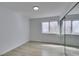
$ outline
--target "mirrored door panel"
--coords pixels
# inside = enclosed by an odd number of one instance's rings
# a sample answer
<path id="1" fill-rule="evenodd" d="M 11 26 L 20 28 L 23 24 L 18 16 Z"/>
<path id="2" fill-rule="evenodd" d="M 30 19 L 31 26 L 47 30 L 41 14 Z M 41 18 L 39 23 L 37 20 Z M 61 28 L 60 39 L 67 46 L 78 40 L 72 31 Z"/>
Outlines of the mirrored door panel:
<path id="1" fill-rule="evenodd" d="M 64 46 L 65 49 L 64 50 L 66 55 L 71 56 L 79 56 L 79 3 L 75 8 L 66 15 L 64 20 L 61 22 L 63 22 L 62 29 L 62 33 L 65 33 L 63 34 L 64 36 L 64 42 L 65 48 Z"/>

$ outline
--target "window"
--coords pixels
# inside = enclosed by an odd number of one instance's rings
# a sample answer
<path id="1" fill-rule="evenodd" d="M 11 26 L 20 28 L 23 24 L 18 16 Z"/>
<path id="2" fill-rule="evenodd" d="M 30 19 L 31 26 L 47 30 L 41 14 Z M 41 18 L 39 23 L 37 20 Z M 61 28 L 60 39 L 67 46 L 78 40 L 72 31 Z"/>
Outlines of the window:
<path id="1" fill-rule="evenodd" d="M 69 20 L 67 21 L 63 21 L 62 30 L 62 35 L 63 33 L 66 34 L 77 34 L 78 33 L 79 35 L 79 21 L 73 21 Z M 59 26 L 57 21 L 53 21 L 51 22 L 42 22 L 42 33 L 46 33 L 59 34 Z"/>
<path id="2" fill-rule="evenodd" d="M 62 33 L 66 34 L 70 34 L 71 32 L 71 21 L 63 21 L 62 29 Z"/>
<path id="3" fill-rule="evenodd" d="M 74 34 L 74 35 L 78 33 L 79 35 L 79 21 L 64 21 L 62 27 L 62 33 L 67 34 Z"/>
<path id="4" fill-rule="evenodd" d="M 42 33 L 55 33 L 53 34 L 58 33 L 59 33 L 59 29 L 58 22 L 57 21 L 54 21 L 50 22 L 42 22 Z"/>
<path id="5" fill-rule="evenodd" d="M 58 22 L 56 21 L 52 22 L 50 22 L 50 32 L 53 33 L 59 33 L 59 29 Z"/>
<path id="6" fill-rule="evenodd" d="M 72 24 L 72 33 L 73 33 L 76 34 L 74 33 L 79 33 L 79 21 L 73 21 Z"/>
<path id="7" fill-rule="evenodd" d="M 49 31 L 49 22 L 42 22 L 42 33 L 48 33 Z"/>

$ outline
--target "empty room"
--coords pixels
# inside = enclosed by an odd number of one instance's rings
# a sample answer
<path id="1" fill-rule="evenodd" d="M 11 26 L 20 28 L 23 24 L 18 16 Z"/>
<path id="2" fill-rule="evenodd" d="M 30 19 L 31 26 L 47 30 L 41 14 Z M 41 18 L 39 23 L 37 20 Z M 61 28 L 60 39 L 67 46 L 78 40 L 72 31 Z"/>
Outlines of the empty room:
<path id="1" fill-rule="evenodd" d="M 79 3 L 77 2 L 0 2 L 0 56 L 79 56 Z"/>

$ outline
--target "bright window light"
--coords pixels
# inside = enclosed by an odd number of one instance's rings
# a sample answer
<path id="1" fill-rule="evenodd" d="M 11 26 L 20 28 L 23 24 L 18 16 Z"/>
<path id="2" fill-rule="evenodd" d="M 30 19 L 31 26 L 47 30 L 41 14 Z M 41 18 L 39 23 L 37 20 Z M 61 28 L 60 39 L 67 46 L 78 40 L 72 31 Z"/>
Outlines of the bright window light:
<path id="1" fill-rule="evenodd" d="M 49 31 L 49 22 L 42 22 L 42 33 L 48 33 Z"/>
<path id="2" fill-rule="evenodd" d="M 72 25 L 72 31 L 73 29 L 72 33 L 79 33 L 79 21 L 73 21 L 72 23 L 73 27 Z"/>
<path id="3" fill-rule="evenodd" d="M 70 34 L 71 32 L 71 21 L 63 21 L 62 29 L 62 33 L 65 34 Z"/>
<path id="4" fill-rule="evenodd" d="M 50 32 L 53 33 L 59 33 L 59 29 L 58 22 L 57 21 L 54 21 L 50 22 Z"/>

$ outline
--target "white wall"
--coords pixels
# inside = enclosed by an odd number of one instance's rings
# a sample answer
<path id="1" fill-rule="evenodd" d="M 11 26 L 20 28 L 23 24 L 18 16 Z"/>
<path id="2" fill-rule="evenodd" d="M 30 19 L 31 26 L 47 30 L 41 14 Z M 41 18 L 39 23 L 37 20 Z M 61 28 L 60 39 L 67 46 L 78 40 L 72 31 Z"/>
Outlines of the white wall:
<path id="1" fill-rule="evenodd" d="M 5 8 L 1 8 L 0 6 L 0 55 L 6 52 L 19 46 L 28 41 L 29 41 L 29 20 L 26 18 L 22 17 L 22 16 L 11 11 Z"/>

